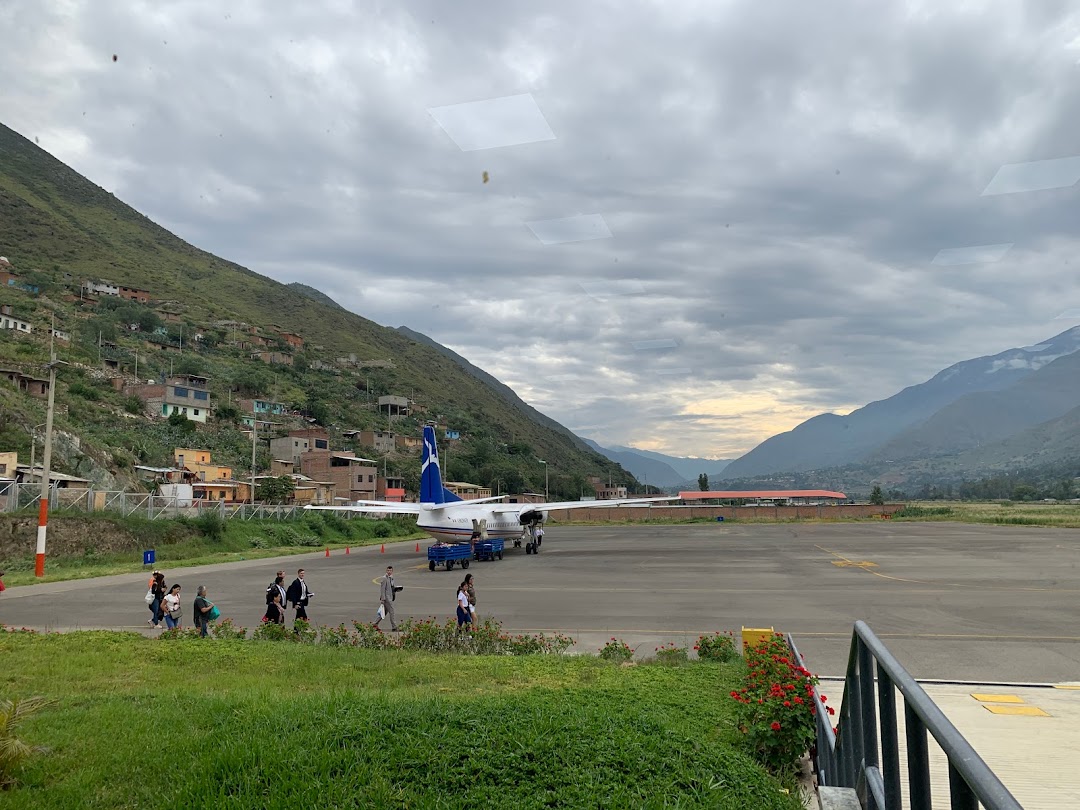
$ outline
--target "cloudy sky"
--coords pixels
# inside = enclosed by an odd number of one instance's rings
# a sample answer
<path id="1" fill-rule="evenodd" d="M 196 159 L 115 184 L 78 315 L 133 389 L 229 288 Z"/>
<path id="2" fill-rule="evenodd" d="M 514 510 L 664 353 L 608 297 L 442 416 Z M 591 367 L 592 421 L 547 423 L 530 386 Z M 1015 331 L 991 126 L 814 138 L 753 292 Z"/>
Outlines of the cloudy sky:
<path id="1" fill-rule="evenodd" d="M 423 331 L 502 379 L 532 404 L 585 437 L 681 455 L 731 457 L 823 410 L 842 412 L 890 395 L 959 360 L 1038 342 L 1075 324 L 1060 313 L 1080 306 L 1076 272 L 1080 149 L 1080 9 L 1065 0 L 756 2 L 752 0 L 531 2 L 504 0 L 329 0 L 295 3 L 219 0 L 0 0 L 0 120 L 188 241 L 283 282 L 304 281 L 375 322 Z"/>

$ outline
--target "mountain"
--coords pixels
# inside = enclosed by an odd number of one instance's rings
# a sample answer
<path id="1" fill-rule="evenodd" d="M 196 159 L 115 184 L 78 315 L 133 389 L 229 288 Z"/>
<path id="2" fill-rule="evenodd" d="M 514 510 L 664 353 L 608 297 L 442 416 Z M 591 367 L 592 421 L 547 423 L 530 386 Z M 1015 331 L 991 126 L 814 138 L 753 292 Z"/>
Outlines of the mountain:
<path id="1" fill-rule="evenodd" d="M 663 487 L 672 486 L 682 480 L 683 476 L 667 464 L 659 460 L 642 455 L 636 451 L 623 449 L 619 450 L 605 448 L 590 439 L 583 439 L 586 444 L 609 459 L 616 462 L 635 476 L 639 480 L 653 486 Z"/>
<path id="2" fill-rule="evenodd" d="M 507 489 L 542 487 L 546 469 L 535 456 L 548 460 L 552 495 L 578 497 L 581 477 L 593 474 L 634 486 L 633 478 L 560 426 L 509 402 L 506 392 L 421 341 L 347 311 L 306 286 L 285 285 L 186 243 L 7 127 L 0 125 L 0 252 L 41 294 L 6 288 L 3 301 L 36 326 L 33 334 L 18 340 L 0 339 L 0 366 L 38 368 L 48 357 L 47 327 L 51 318 L 72 336 L 59 355 L 73 364 L 61 374 L 56 397 L 67 413 L 58 419 L 59 428 L 81 438 L 84 470 L 92 464 L 117 476 L 132 475 L 131 462 L 164 465 L 177 439 L 160 421 L 144 420 L 135 405 L 108 384 L 101 365 L 108 356 L 129 376 L 136 362 L 143 380 L 176 371 L 208 376 L 211 396 L 222 414 L 234 412 L 233 396 L 272 398 L 329 429 L 336 444 L 347 429 L 387 428 L 387 419 L 373 404 L 382 394 L 406 395 L 426 411 L 422 418 L 437 418 L 463 432 L 449 461 L 455 475 L 487 486 L 502 478 Z M 29 427 L 44 421 L 38 401 L 0 386 L 0 446 L 29 453 Z M 224 417 L 199 428 L 198 442 L 241 471 L 250 467 L 251 442 Z M 108 295 L 96 303 L 77 294 L 84 278 L 145 289 L 155 301 L 170 302 L 167 315 Z M 257 327 L 283 364 L 270 365 L 253 358 L 249 339 L 222 324 L 233 320 Z M 393 423 L 395 431 L 418 431 L 419 418 L 408 417 Z M 303 348 L 290 347 L 275 329 L 303 337 Z M 415 474 L 413 459 L 403 459 L 402 474 Z M 136 319 L 146 323 L 149 332 L 128 329 Z M 512 443 L 520 452 L 515 455 L 498 449 Z M 178 346 L 176 336 L 181 328 L 187 340 Z"/>
<path id="3" fill-rule="evenodd" d="M 862 462 L 881 447 L 907 430 L 929 419 L 947 406 L 968 395 L 1004 390 L 1059 358 L 1076 352 L 1080 345 L 1080 326 L 1066 331 L 1037 346 L 1012 349 L 997 354 L 960 362 L 940 372 L 926 382 L 906 388 L 890 398 L 871 403 L 846 415 L 819 414 L 789 431 L 772 437 L 730 464 L 723 473 L 723 478 L 745 478 L 783 472 L 799 472 Z"/>
<path id="4" fill-rule="evenodd" d="M 505 400 L 507 404 L 541 426 L 564 435 L 581 449 L 597 449 L 557 422 L 526 403 L 509 387 L 487 372 L 474 365 L 466 359 L 452 350 L 421 333 L 401 325 L 397 331 L 415 342 L 429 346 L 440 354 L 452 360 L 464 371 L 490 388 Z"/>
<path id="5" fill-rule="evenodd" d="M 719 475 L 731 461 L 724 459 L 700 459 L 689 457 L 675 457 L 655 452 L 617 445 L 610 448 L 606 448 L 589 439 L 584 439 L 585 443 L 598 452 L 621 465 L 639 480 L 659 487 L 677 487 L 691 480 L 696 488 L 698 475 L 703 472 L 712 477 Z"/>
<path id="6" fill-rule="evenodd" d="M 698 476 L 703 472 L 711 478 L 720 475 L 732 461 L 732 459 L 709 459 L 690 457 L 676 457 L 657 452 L 616 445 L 609 449 L 621 452 L 629 452 L 662 462 L 669 466 L 680 476 L 680 480 L 692 480 L 696 483 Z"/>
<path id="7" fill-rule="evenodd" d="M 318 290 L 305 284 L 298 282 L 293 282 L 286 285 L 288 288 L 310 299 L 334 308 L 344 310 L 345 308 L 340 305 L 329 296 Z"/>
<path id="8" fill-rule="evenodd" d="M 867 457 L 866 461 L 894 461 L 952 455 L 1006 439 L 1026 429 L 1061 416 L 1080 403 L 1080 352 L 1060 357 L 1022 378 L 1004 390 L 968 394 L 941 409 L 928 419 L 903 431 Z"/>

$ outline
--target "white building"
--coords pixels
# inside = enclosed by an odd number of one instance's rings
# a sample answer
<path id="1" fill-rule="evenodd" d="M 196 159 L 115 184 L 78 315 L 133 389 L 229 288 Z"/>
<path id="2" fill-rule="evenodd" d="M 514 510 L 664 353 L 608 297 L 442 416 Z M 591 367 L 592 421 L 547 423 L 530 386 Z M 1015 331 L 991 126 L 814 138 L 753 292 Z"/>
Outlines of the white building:
<path id="1" fill-rule="evenodd" d="M 0 328 L 9 329 L 28 334 L 32 332 L 32 325 L 28 322 L 5 314 L 0 317 Z"/>

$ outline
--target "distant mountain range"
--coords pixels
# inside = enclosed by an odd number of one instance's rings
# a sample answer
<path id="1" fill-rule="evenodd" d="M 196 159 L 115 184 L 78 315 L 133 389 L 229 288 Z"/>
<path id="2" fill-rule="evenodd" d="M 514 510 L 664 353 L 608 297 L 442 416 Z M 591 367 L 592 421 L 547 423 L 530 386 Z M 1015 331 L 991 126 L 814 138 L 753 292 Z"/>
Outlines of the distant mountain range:
<path id="1" fill-rule="evenodd" d="M 720 474 L 731 461 L 726 459 L 701 459 L 689 457 L 675 457 L 655 452 L 617 445 L 610 448 L 606 448 L 589 439 L 582 439 L 586 444 L 609 459 L 617 462 L 641 482 L 660 487 L 674 487 L 683 485 L 691 480 L 696 489 L 698 475 L 704 472 L 712 479 Z"/>
<path id="2" fill-rule="evenodd" d="M 1014 349 L 957 363 L 927 381 L 845 415 L 821 414 L 784 433 L 772 437 L 726 467 L 724 478 L 740 478 L 818 470 L 846 465 L 863 465 L 871 472 L 891 471 L 893 479 L 902 479 L 904 470 L 925 469 L 932 460 L 936 469 L 967 473 L 978 473 L 1009 466 L 1065 459 L 1080 443 L 1071 441 L 1067 426 L 1080 421 L 1080 415 L 1072 412 L 1080 403 L 1080 327 L 1075 327 L 1035 346 Z"/>

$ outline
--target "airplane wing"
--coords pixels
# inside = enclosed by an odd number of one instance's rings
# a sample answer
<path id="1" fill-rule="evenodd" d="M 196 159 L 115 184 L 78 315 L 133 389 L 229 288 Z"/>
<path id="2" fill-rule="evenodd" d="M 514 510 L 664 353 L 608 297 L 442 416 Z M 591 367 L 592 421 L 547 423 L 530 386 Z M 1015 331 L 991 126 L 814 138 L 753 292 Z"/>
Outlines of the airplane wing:
<path id="1" fill-rule="evenodd" d="M 465 499 L 458 501 L 447 502 L 439 504 L 429 505 L 428 508 L 433 511 L 439 511 L 456 507 L 468 506 L 495 501 L 500 501 L 506 496 L 491 496 L 491 497 L 472 499 Z"/>
<path id="2" fill-rule="evenodd" d="M 361 501 L 352 505 L 338 506 L 305 506 L 305 510 L 345 511 L 367 513 L 406 514 L 419 515 L 421 511 L 421 505 L 417 503 L 400 502 Z"/>
<path id="3" fill-rule="evenodd" d="M 493 512 L 501 513 L 524 512 L 534 510 L 546 511 L 565 509 L 590 508 L 603 508 L 619 506 L 634 506 L 660 502 L 667 502 L 680 500 L 679 496 L 668 496 L 666 497 L 632 498 L 605 500 L 577 501 L 525 504 L 509 504 L 494 507 Z"/>

